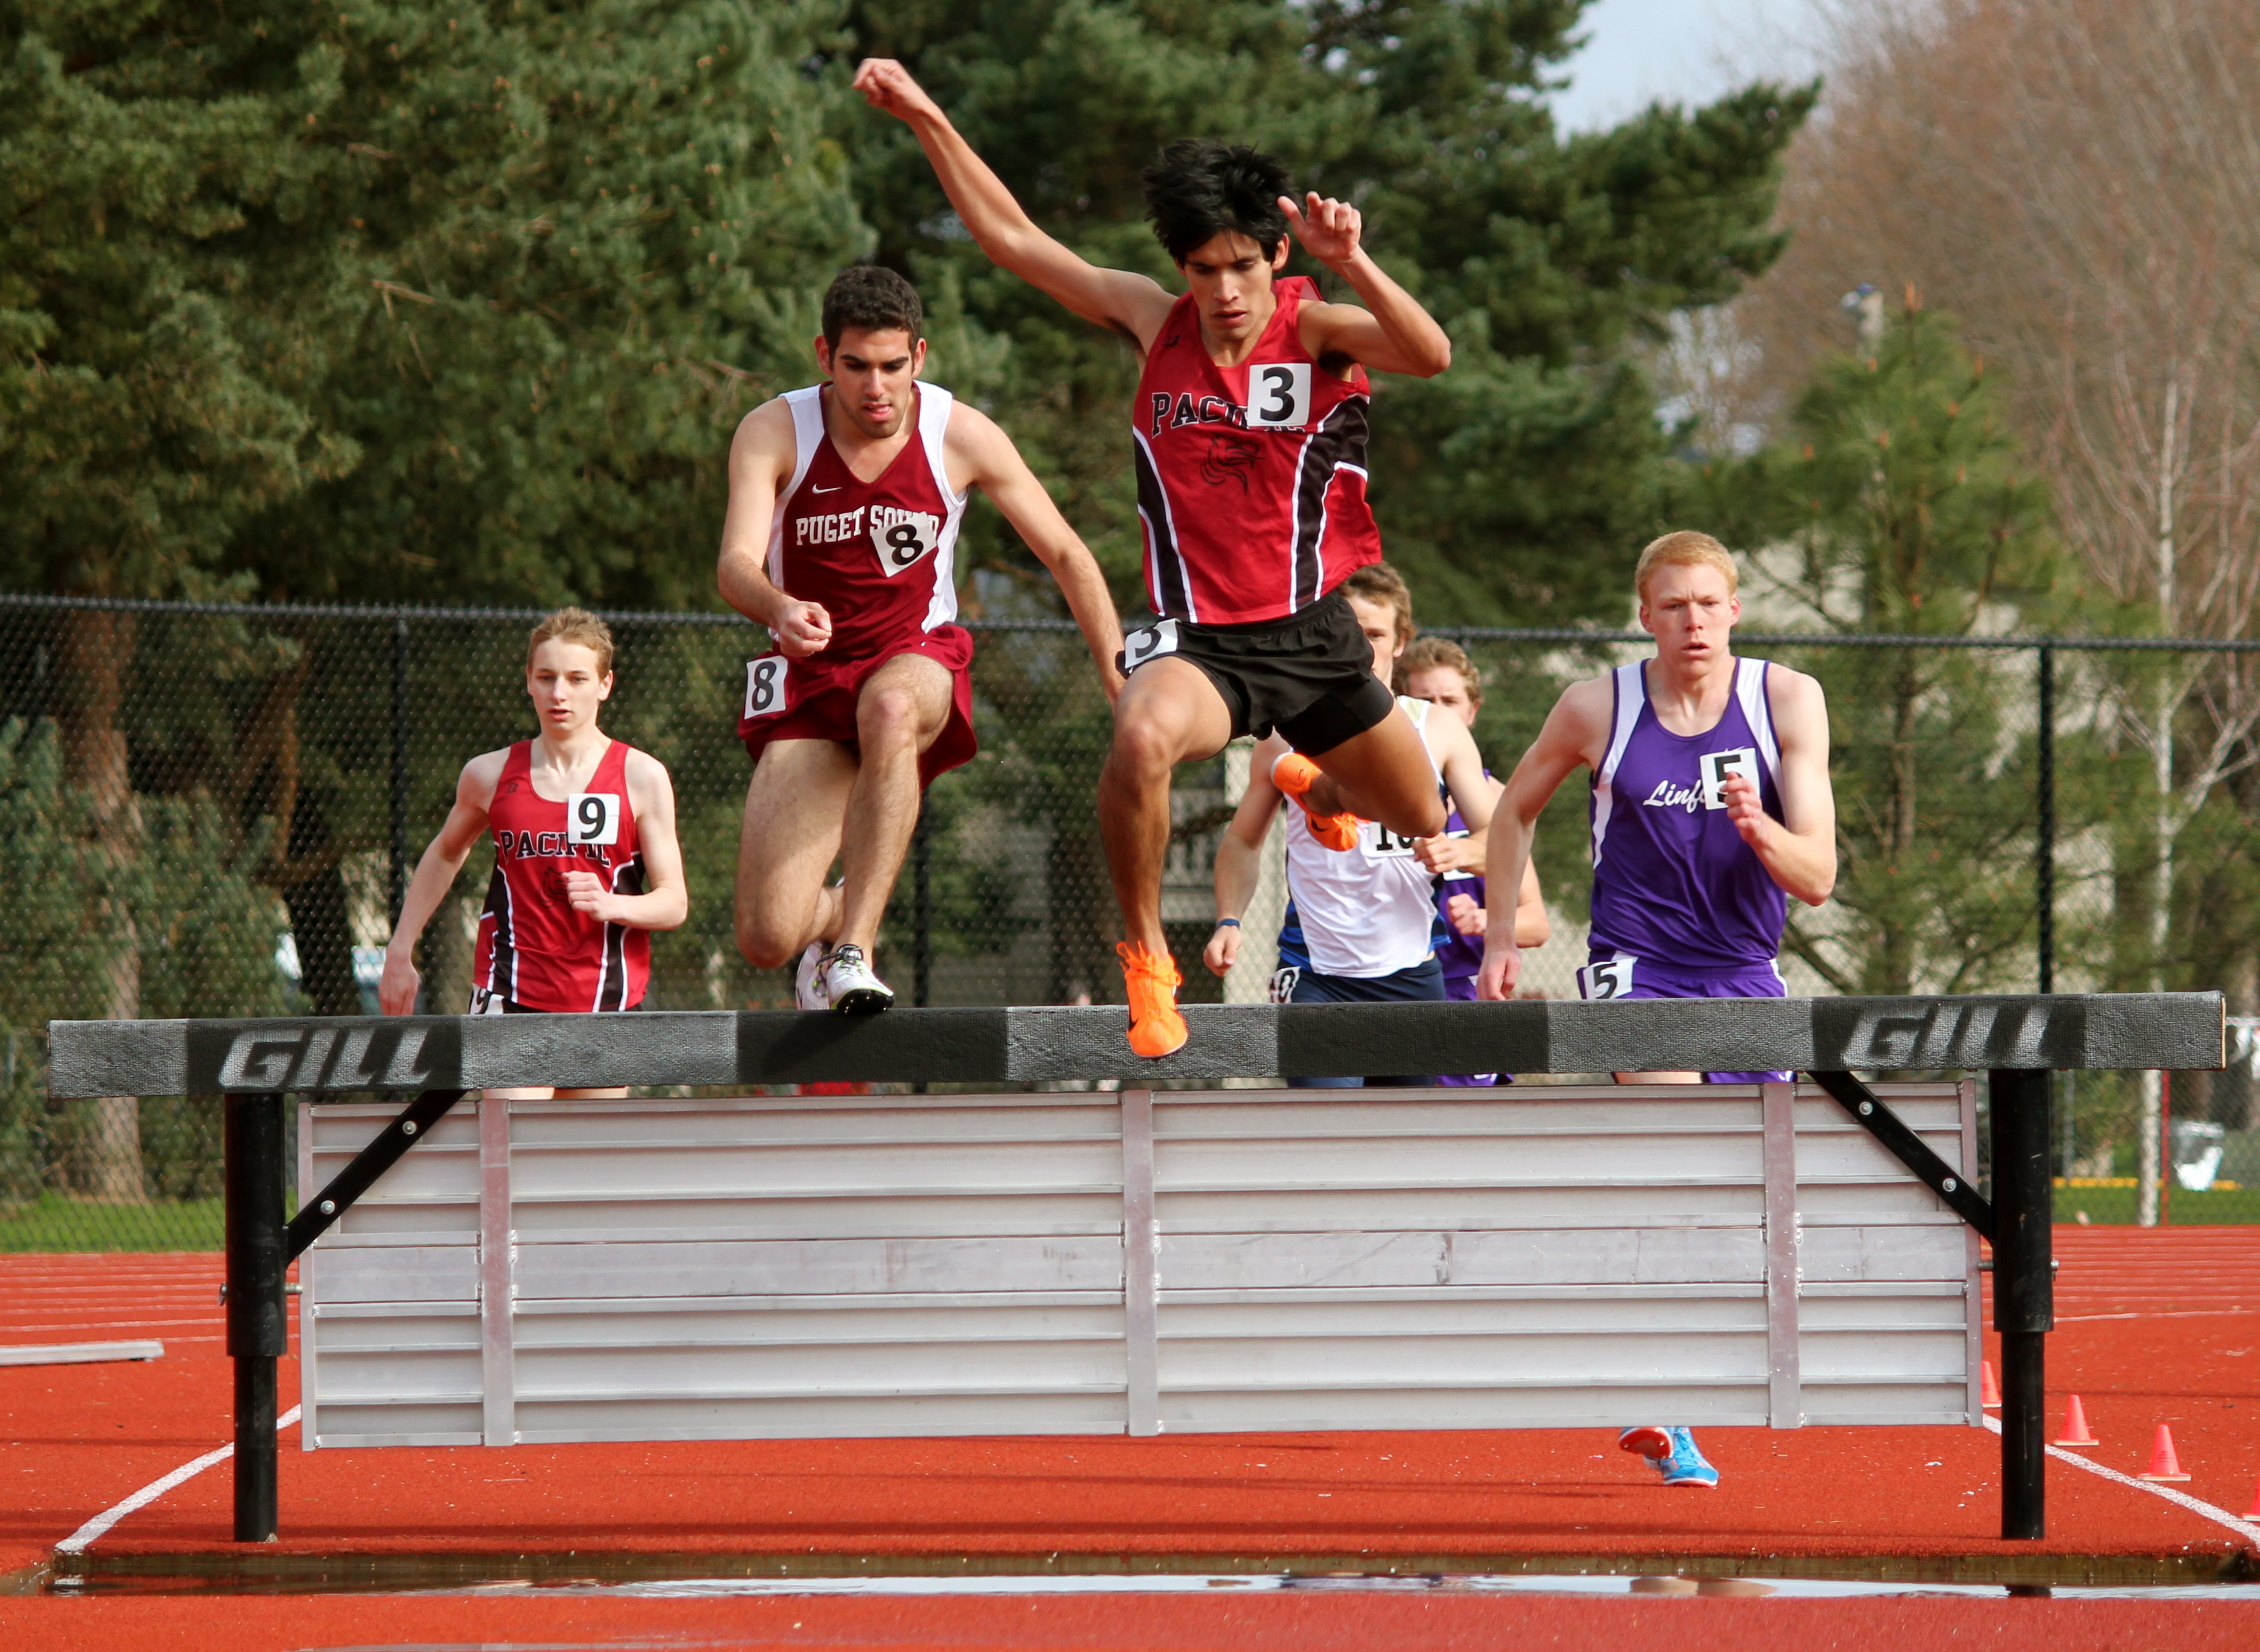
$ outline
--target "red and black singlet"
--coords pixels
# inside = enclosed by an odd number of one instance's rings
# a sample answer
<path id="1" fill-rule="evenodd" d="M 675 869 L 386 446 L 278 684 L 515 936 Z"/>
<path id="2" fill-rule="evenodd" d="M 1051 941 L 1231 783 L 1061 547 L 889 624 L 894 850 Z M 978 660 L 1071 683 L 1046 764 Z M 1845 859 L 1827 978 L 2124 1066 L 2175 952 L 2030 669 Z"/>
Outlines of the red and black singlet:
<path id="1" fill-rule="evenodd" d="M 1298 310 L 1320 296 L 1307 277 L 1286 277 L 1274 282 L 1277 309 L 1245 365 L 1217 366 L 1202 342 L 1198 311 L 1191 294 L 1176 300 L 1144 362 L 1132 423 L 1149 597 L 1157 614 L 1206 624 L 1238 624 L 1284 619 L 1312 604 L 1356 569 L 1381 559 L 1380 540 L 1366 496 L 1369 383 L 1361 367 L 1347 381 L 1322 368 L 1300 342 Z"/>
<path id="2" fill-rule="evenodd" d="M 563 876 L 573 869 L 594 872 L 616 894 L 644 893 L 645 866 L 625 773 L 630 746 L 613 739 L 584 790 L 562 802 L 537 795 L 530 772 L 531 741 L 511 747 L 489 813 L 497 860 L 478 929 L 475 985 L 530 1010 L 557 1012 L 630 1009 L 642 1001 L 649 975 L 650 938 L 647 930 L 598 920 L 570 906 Z"/>

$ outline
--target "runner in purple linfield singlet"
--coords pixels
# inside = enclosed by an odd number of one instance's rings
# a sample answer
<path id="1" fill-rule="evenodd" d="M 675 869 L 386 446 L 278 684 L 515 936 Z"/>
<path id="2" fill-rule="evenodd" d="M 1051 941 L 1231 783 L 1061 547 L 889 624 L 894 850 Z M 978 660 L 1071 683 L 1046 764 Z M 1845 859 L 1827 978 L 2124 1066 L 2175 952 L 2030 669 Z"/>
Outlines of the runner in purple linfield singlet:
<path id="1" fill-rule="evenodd" d="M 1578 767 L 1591 769 L 1593 878 L 1589 962 L 1578 973 L 1583 998 L 1780 998 L 1786 994 L 1776 962 L 1790 895 L 1815 906 L 1829 898 L 1836 870 L 1825 698 L 1814 679 L 1777 664 L 1733 656 L 1729 635 L 1740 614 L 1734 557 L 1710 535 L 1684 532 L 1665 534 L 1644 548 L 1634 573 L 1640 625 L 1656 639 L 1655 654 L 1565 690 L 1507 783 L 1489 827 L 1486 867 L 1493 889 L 1524 872 L 1534 822 L 1562 782 Z M 1649 1459 L 1667 1486 L 1716 1487 L 1718 1477 L 1685 1427 L 1648 1424 L 1621 1429 L 1619 1446 Z M 1479 997 L 1512 998 L 1520 971 L 1520 947 L 1506 926 L 1488 921 Z M 1678 1083 L 1788 1080 L 1790 1073 L 1673 1071 L 1615 1074 L 1620 1083 Z"/>

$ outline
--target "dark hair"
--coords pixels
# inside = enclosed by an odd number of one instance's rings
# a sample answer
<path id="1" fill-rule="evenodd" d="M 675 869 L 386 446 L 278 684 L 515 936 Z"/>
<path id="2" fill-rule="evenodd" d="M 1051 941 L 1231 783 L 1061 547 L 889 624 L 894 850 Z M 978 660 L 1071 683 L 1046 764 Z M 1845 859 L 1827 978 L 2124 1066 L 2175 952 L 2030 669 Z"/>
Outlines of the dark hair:
<path id="1" fill-rule="evenodd" d="M 1277 204 L 1279 197 L 1291 193 L 1291 177 L 1283 162 L 1250 147 L 1198 139 L 1182 139 L 1169 145 L 1141 175 L 1148 217 L 1173 262 L 1182 265 L 1193 251 L 1222 232 L 1235 231 L 1255 240 L 1266 260 L 1272 257 L 1287 232 L 1286 219 Z"/>
<path id="2" fill-rule="evenodd" d="M 923 336 L 923 306 L 914 288 L 901 275 L 883 267 L 861 265 L 843 269 L 826 290 L 821 306 L 822 332 L 828 348 L 836 349 L 842 333 L 849 327 L 869 332 L 898 328 L 905 330 L 913 344 Z"/>

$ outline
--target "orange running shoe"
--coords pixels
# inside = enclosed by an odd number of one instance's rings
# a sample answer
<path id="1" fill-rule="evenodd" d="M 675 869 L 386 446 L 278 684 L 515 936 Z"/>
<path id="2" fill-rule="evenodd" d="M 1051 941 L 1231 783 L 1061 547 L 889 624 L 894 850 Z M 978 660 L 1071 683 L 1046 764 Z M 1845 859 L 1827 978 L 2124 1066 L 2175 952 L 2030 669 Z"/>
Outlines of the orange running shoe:
<path id="1" fill-rule="evenodd" d="M 1123 962 L 1131 1019 L 1127 1038 L 1134 1054 L 1152 1060 L 1170 1055 L 1184 1045 L 1189 1036 L 1187 1026 L 1175 1002 L 1174 992 L 1182 983 L 1182 977 L 1168 953 L 1155 955 L 1134 943 L 1122 942 L 1116 948 Z"/>
<path id="2" fill-rule="evenodd" d="M 1305 796 L 1322 771 L 1309 757 L 1291 751 L 1282 754 L 1272 766 L 1272 781 L 1278 789 L 1305 810 L 1312 835 L 1327 849 L 1346 852 L 1356 848 L 1361 821 L 1354 813 L 1344 812 L 1321 816 L 1312 811 Z"/>

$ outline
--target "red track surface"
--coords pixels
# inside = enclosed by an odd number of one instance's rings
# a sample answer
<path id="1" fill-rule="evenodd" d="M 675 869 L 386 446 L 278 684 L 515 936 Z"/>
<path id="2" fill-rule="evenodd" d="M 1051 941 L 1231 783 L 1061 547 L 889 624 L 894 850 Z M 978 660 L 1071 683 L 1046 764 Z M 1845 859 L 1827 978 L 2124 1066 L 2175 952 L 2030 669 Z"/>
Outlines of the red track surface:
<path id="1" fill-rule="evenodd" d="M 1989 1433 L 1956 1428 L 1705 1432 L 1726 1483 L 1718 1493 L 1667 1492 L 1598 1433 L 1525 1432 L 1127 1439 L 821 1441 L 300 1453 L 287 1434 L 282 1471 L 282 1548 L 323 1553 L 589 1550 L 721 1553 L 1327 1555 L 1954 1555 L 2035 1552 L 1998 1541 L 1998 1443 Z M 401 1598 L 0 1600 L 0 1645 L 286 1647 L 488 1643 L 749 1645 L 746 1636 L 858 1646 L 1424 1645 L 1581 1642 L 1600 1613 L 1625 1645 L 1827 1647 L 1899 1632 L 1978 1646 L 2260 1647 L 2260 1607 L 2104 1602 L 1667 1601 L 1339 1595 L 1331 1597 L 668 1601 Z M 1 1572 L 40 1560 L 89 1516 L 228 1438 L 228 1368 L 221 1351 L 216 1256 L 0 1258 L 0 1343 L 161 1337 L 168 1357 L 155 1363 L 0 1370 Z M 2260 1230 L 2059 1227 L 2059 1332 L 2050 1339 L 2051 1408 L 2078 1391 L 2110 1467 L 2140 1473 L 2157 1421 L 2171 1425 L 2194 1495 L 2242 1514 L 2260 1474 Z M 2235 1534 L 2155 1497 L 2051 1462 L 2048 1553 L 2223 1555 L 2244 1545 Z M 225 1548 L 229 1477 L 225 1467 L 203 1474 L 119 1524 L 97 1553 Z M 284 1362 L 285 1405 L 295 1401 L 295 1362 Z"/>

